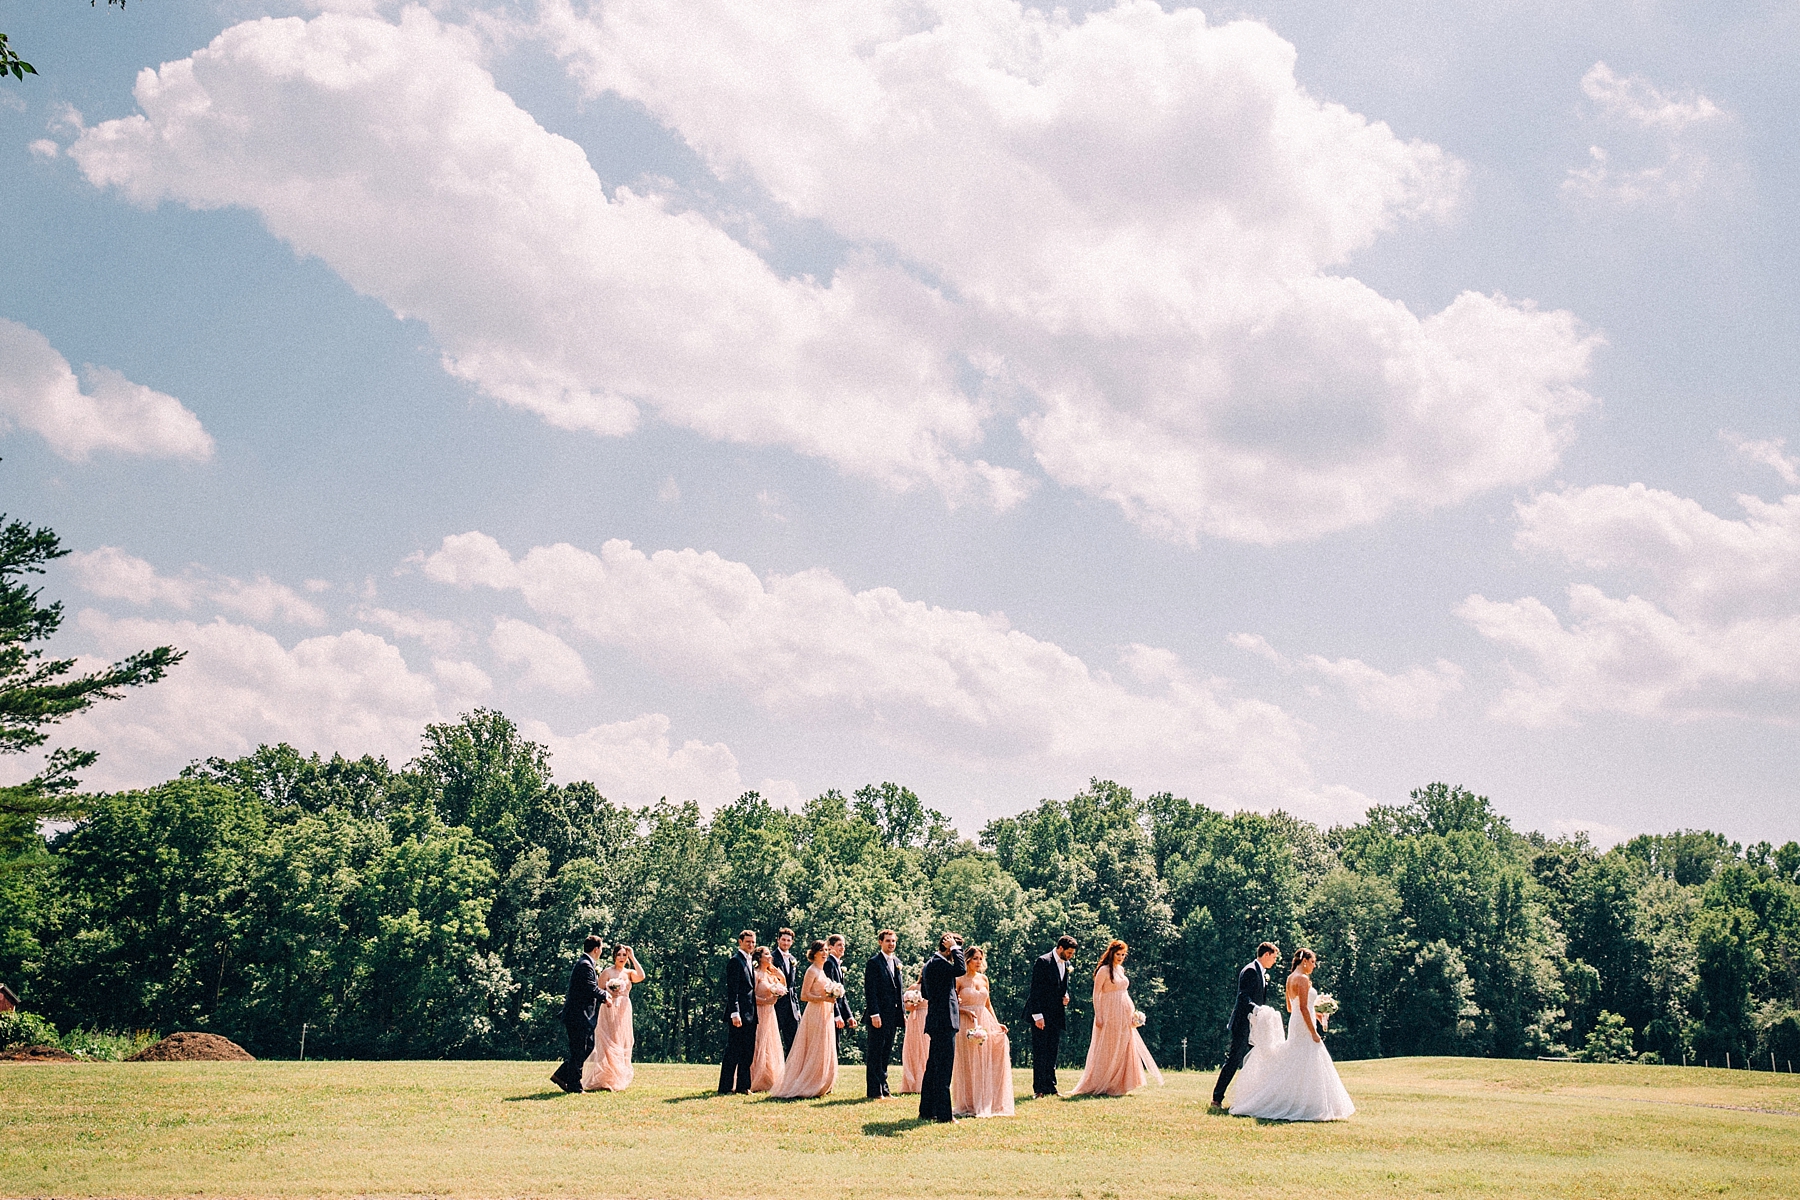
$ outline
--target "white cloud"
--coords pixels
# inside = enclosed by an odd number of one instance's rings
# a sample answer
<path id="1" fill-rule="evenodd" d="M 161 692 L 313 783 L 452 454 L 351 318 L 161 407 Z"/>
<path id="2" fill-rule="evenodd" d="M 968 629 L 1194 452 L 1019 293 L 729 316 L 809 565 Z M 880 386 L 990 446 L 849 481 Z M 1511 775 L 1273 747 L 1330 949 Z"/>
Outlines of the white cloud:
<path id="1" fill-rule="evenodd" d="M 608 541 L 597 555 L 566 544 L 536 547 L 516 561 L 485 533 L 450 536 L 422 565 L 426 577 L 443 583 L 518 591 L 533 611 L 599 643 L 624 647 L 671 678 L 700 687 L 730 686 L 768 710 L 819 725 L 839 722 L 939 759 L 985 768 L 1050 758 L 1061 767 L 1150 779 L 1225 804 L 1341 810 L 1357 802 L 1349 793 L 1317 787 L 1303 758 L 1300 728 L 1275 705 L 1229 696 L 1219 682 L 1194 676 L 1168 651 L 1133 645 L 1121 653 L 1117 677 L 1013 628 L 1002 617 L 933 607 L 883 587 L 856 594 L 824 569 L 759 579 L 747 565 L 691 550 L 643 553 L 625 541 Z"/>
<path id="2" fill-rule="evenodd" d="M 1459 665 L 1440 658 L 1431 667 L 1416 666 L 1400 674 L 1388 674 L 1355 658 L 1328 659 L 1316 654 L 1294 659 L 1280 653 L 1261 635 L 1238 633 L 1228 639 L 1234 646 L 1269 660 L 1286 673 L 1310 674 L 1339 686 L 1362 710 L 1406 720 L 1421 720 L 1436 716 L 1446 696 L 1461 689 L 1465 673 Z"/>
<path id="3" fill-rule="evenodd" d="M 504 664 L 523 667 L 523 681 L 526 685 L 568 695 L 592 690 L 593 684 L 580 654 L 557 636 L 526 622 L 503 616 L 497 618 L 489 643 L 497 658 Z"/>
<path id="4" fill-rule="evenodd" d="M 1579 387 L 1595 342 L 1570 315 L 1472 293 L 1425 317 L 1333 271 L 1402 219 L 1441 216 L 1457 204 L 1462 167 L 1439 150 L 1306 93 L 1294 79 L 1294 47 L 1253 21 L 1212 26 L 1194 9 L 1168 13 L 1145 0 L 1078 19 L 1027 12 L 1009 0 L 828 0 L 791 4 L 616 0 L 602 8 L 545 0 L 537 26 L 591 92 L 615 91 L 645 105 L 725 176 L 749 177 L 790 213 L 822 222 L 850 246 L 829 282 L 782 278 L 717 223 L 635 186 L 605 189 L 576 145 L 548 133 L 493 85 L 474 35 L 407 7 L 397 22 L 340 14 L 235 25 L 193 56 L 139 76 L 140 114 L 83 131 L 70 150 L 89 179 L 140 202 L 254 209 L 272 232 L 401 314 L 429 324 L 453 373 L 560 426 L 623 435 L 646 413 L 717 439 L 787 447 L 896 488 L 923 483 L 1006 506 L 1031 490 L 1028 477 L 972 456 L 994 420 L 1016 419 L 1038 464 L 1056 481 L 1106 498 L 1155 535 L 1280 542 L 1377 520 L 1398 508 L 1429 508 L 1537 478 L 1553 466 L 1587 397 Z"/>
<path id="5" fill-rule="evenodd" d="M 665 797 L 677 802 L 693 799 L 707 811 L 734 800 L 744 791 L 737 760 L 727 745 L 690 740 L 674 747 L 669 736 L 670 719 L 657 712 L 628 721 L 596 726 L 574 736 L 560 736 L 542 722 L 529 722 L 523 728 L 527 735 L 551 749 L 553 770 L 560 781 L 590 780 L 603 795 L 618 802 L 643 806 Z"/>
<path id="6" fill-rule="evenodd" d="M 1355 280 L 1326 273 L 1404 217 L 1441 215 L 1456 204 L 1462 168 L 1439 150 L 1308 95 L 1294 79 L 1294 47 L 1253 21 L 1210 26 L 1200 11 L 1129 2 L 1079 20 L 1027 11 L 1009 0 L 828 0 L 790 5 L 620 0 L 599 7 L 545 0 L 542 27 L 591 93 L 615 91 L 647 106 L 725 175 L 751 176 L 787 207 L 859 243 L 887 245 L 949 283 L 963 302 L 968 350 L 996 390 L 1016 397 L 1031 450 L 1052 478 L 1109 499 L 1147 529 L 1180 540 L 1206 534 L 1271 543 L 1375 520 L 1399 506 L 1427 508 L 1537 477 L 1555 463 L 1572 415 L 1591 401 L 1578 389 L 1593 343 L 1569 316 L 1471 294 L 1424 320 Z"/>
<path id="7" fill-rule="evenodd" d="M 140 74 L 135 92 L 142 113 L 85 130 L 70 150 L 89 180 L 147 205 L 169 198 L 200 209 L 234 206 L 257 211 L 273 234 L 326 263 L 359 291 L 431 326 L 450 372 L 561 427 L 617 436 L 633 430 L 644 407 L 670 422 L 724 440 L 786 446 L 897 488 L 929 480 L 953 496 L 984 495 L 1004 505 L 1024 494 L 1018 474 L 957 456 L 979 438 L 982 408 L 956 382 L 961 363 L 948 344 L 955 314 L 936 292 L 871 259 L 849 264 L 828 285 L 779 277 L 751 252 L 696 214 L 674 212 L 655 196 L 621 186 L 608 195 L 578 145 L 546 131 L 493 84 L 474 37 L 410 6 L 397 23 L 338 13 L 237 24 L 191 57 Z"/>
<path id="8" fill-rule="evenodd" d="M 1569 170 L 1562 186 L 1565 193 L 1590 201 L 1630 207 L 1680 200 L 1698 193 L 1715 173 L 1713 160 L 1696 142 L 1696 135 L 1726 122 L 1729 114 L 1697 91 L 1684 97 L 1664 91 L 1641 76 L 1619 76 L 1603 62 L 1597 62 L 1581 79 L 1581 88 L 1602 122 L 1623 133 L 1628 161 L 1622 168 L 1605 146 L 1590 146 L 1587 165 Z"/>
<path id="9" fill-rule="evenodd" d="M 290 588 L 261 574 L 249 582 L 192 568 L 179 578 L 160 575 L 153 565 L 116 547 L 103 547 L 91 552 L 73 552 L 68 558 L 83 589 L 98 597 L 125 600 L 141 606 L 160 604 L 186 611 L 203 601 L 258 622 L 278 620 L 318 627 L 326 623 L 326 614 Z"/>
<path id="10" fill-rule="evenodd" d="M 60 458 L 85 463 L 95 451 L 207 461 L 215 446 L 196 415 L 174 398 L 130 381 L 112 368 L 84 365 L 80 378 L 40 332 L 0 317 L 0 433 L 12 425 L 39 433 Z"/>
<path id="11" fill-rule="evenodd" d="M 1720 431 L 1720 438 L 1735 448 L 1743 457 L 1771 468 L 1790 486 L 1800 486 L 1800 459 L 1785 452 L 1785 438 L 1753 440 L 1725 431 Z"/>
<path id="12" fill-rule="evenodd" d="M 1624 573 L 1643 589 L 1619 599 L 1588 582 L 1569 586 L 1567 623 L 1535 596 L 1502 603 L 1474 594 L 1457 609 L 1481 634 L 1526 656 L 1527 668 L 1517 668 L 1495 711 L 1501 717 L 1533 725 L 1572 720 L 1584 713 L 1615 712 L 1636 716 L 1687 719 L 1726 715 L 1785 722 L 1800 720 L 1800 495 L 1772 503 L 1741 495 L 1742 521 L 1718 517 L 1691 500 L 1637 484 L 1597 486 L 1538 496 L 1518 507 L 1520 547 L 1549 552 L 1583 568 Z"/>
<path id="13" fill-rule="evenodd" d="M 464 640 L 462 631 L 455 622 L 416 611 L 402 612 L 375 606 L 359 606 L 354 613 L 357 620 L 385 629 L 400 637 L 418 641 L 440 654 L 456 650 Z"/>
<path id="14" fill-rule="evenodd" d="M 1585 834 L 1593 845 L 1604 851 L 1626 840 L 1631 836 L 1630 831 L 1622 827 L 1589 819 L 1556 819 L 1551 822 L 1551 828 L 1557 834 L 1563 836 Z"/>

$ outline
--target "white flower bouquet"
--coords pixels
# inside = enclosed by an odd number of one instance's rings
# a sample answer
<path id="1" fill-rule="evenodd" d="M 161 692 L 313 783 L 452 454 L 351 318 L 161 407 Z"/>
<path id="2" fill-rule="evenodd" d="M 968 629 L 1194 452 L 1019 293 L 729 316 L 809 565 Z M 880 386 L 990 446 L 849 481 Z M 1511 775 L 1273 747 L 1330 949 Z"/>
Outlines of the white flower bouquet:
<path id="1" fill-rule="evenodd" d="M 619 976 L 614 976 L 607 981 L 605 985 L 610 992 L 617 993 L 623 990 L 625 983 L 624 979 Z"/>
<path id="2" fill-rule="evenodd" d="M 783 984 L 773 983 L 770 987 L 771 994 L 777 997 L 785 996 L 789 994 L 789 988 Z"/>
<path id="3" fill-rule="evenodd" d="M 1328 992 L 1317 992 L 1314 997 L 1312 1006 L 1315 1014 L 1328 1017 L 1339 1011 L 1339 1002 Z"/>
<path id="4" fill-rule="evenodd" d="M 965 1036 L 973 1043 L 977 1045 L 984 1043 L 988 1036 L 988 1031 L 983 1027 L 976 1025 L 966 1031 Z"/>
<path id="5" fill-rule="evenodd" d="M 826 980 L 824 987 L 826 994 L 834 998 L 842 998 L 845 994 L 845 988 L 843 984 L 834 981 Z"/>
<path id="6" fill-rule="evenodd" d="M 908 989 L 902 993 L 903 1007 L 909 1010 L 916 1009 L 925 1003 L 920 989 Z"/>
<path id="7" fill-rule="evenodd" d="M 1134 1010 L 1132 1017 L 1131 1024 L 1134 1029 L 1141 1028 L 1145 1025 L 1147 1018 L 1146 1014 L 1141 1010 Z"/>

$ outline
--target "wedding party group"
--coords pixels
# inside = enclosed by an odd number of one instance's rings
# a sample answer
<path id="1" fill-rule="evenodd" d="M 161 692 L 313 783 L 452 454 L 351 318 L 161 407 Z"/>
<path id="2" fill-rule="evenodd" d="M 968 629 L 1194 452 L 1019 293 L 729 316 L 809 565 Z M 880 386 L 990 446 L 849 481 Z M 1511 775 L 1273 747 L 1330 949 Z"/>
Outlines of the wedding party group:
<path id="1" fill-rule="evenodd" d="M 884 929 L 864 968 L 862 1012 L 866 1094 L 870 1100 L 890 1099 L 890 1071 L 897 1041 L 901 1051 L 901 1093 L 920 1095 L 919 1118 L 939 1122 L 1015 1115 L 1010 1031 L 995 1013 L 985 951 L 949 931 L 919 969 L 909 971 L 898 959 L 896 932 Z M 727 1037 L 719 1084 L 720 1094 L 764 1094 L 773 1099 L 818 1098 L 835 1091 L 839 1073 L 839 1038 L 853 1036 L 860 1020 L 848 1001 L 843 960 L 849 943 L 838 933 L 810 943 L 802 960 L 794 954 L 794 931 L 782 927 L 773 946 L 759 945 L 755 930 L 743 930 L 725 968 L 723 1014 Z M 1336 1003 L 1310 986 L 1317 956 L 1307 948 L 1296 952 L 1285 989 L 1289 1023 L 1262 1001 L 1279 949 L 1267 941 L 1239 973 L 1237 998 L 1229 1020 L 1231 1048 L 1214 1090 L 1213 1104 L 1223 1112 L 1282 1120 L 1337 1120 L 1355 1112 L 1322 1039 Z M 589 935 L 575 963 L 562 1014 L 571 1053 L 551 1078 L 564 1092 L 623 1091 L 633 1080 L 630 989 L 646 976 L 631 946 L 614 946 L 606 967 L 604 939 Z M 1093 975 L 1093 1022 L 1086 1063 L 1072 1095 L 1121 1096 L 1163 1078 L 1139 1031 L 1147 1019 L 1130 998 L 1126 942 L 1113 939 L 1102 954 Z M 1057 1097 L 1056 1065 L 1070 1001 L 1069 975 L 1079 944 L 1066 934 L 1035 962 L 1022 1015 L 1030 1030 L 1034 1097 Z"/>

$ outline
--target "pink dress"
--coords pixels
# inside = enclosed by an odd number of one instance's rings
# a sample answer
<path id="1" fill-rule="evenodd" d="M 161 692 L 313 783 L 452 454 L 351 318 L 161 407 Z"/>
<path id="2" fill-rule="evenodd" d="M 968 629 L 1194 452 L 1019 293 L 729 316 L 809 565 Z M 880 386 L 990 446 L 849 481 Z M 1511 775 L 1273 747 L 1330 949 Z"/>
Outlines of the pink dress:
<path id="1" fill-rule="evenodd" d="M 1074 1090 L 1074 1094 L 1122 1096 L 1152 1080 L 1161 1086 L 1163 1079 L 1141 1036 L 1132 1023 L 1135 1007 L 1128 993 L 1128 979 L 1122 969 L 1104 968 L 1095 975 L 1093 999 L 1094 1007 L 1094 1027 L 1084 1071 Z"/>
<path id="2" fill-rule="evenodd" d="M 600 986 L 611 993 L 611 1002 L 598 1007 L 594 1048 L 583 1065 L 582 1086 L 585 1091 L 603 1090 L 622 1091 L 629 1087 L 633 1078 L 632 1058 L 634 1039 L 630 993 L 632 983 L 629 970 L 609 966 L 598 973 Z M 608 986 L 614 980 L 619 981 L 616 988 Z"/>
<path id="3" fill-rule="evenodd" d="M 951 1085 L 952 1110 L 955 1115 L 980 1117 L 1011 1116 L 1015 1113 L 1009 1040 L 992 1010 L 987 976 L 980 974 L 957 980 L 957 995 L 961 1017 Z M 977 1028 L 987 1030 L 987 1036 L 980 1040 L 969 1038 L 969 1031 Z"/>
<path id="4" fill-rule="evenodd" d="M 806 1005 L 779 1083 L 769 1093 L 772 1098 L 809 1098 L 827 1095 L 835 1086 L 838 1070 L 835 1021 L 835 999 L 826 989 L 830 982 L 819 967 L 809 967 L 802 981 L 801 996 Z"/>
<path id="5" fill-rule="evenodd" d="M 900 1090 L 901 1094 L 917 1094 L 921 1089 L 923 1076 L 926 1068 L 929 1048 L 929 1036 L 925 1031 L 927 1004 L 921 999 L 916 1006 L 908 1009 L 905 1014 L 902 1053 L 902 1082 Z"/>
<path id="6" fill-rule="evenodd" d="M 775 1088 L 782 1078 L 785 1067 L 784 1054 L 774 1006 L 777 999 L 788 993 L 780 974 L 759 969 L 755 984 L 755 995 L 757 1006 L 757 1027 L 751 1071 L 750 1092 L 767 1092 Z"/>

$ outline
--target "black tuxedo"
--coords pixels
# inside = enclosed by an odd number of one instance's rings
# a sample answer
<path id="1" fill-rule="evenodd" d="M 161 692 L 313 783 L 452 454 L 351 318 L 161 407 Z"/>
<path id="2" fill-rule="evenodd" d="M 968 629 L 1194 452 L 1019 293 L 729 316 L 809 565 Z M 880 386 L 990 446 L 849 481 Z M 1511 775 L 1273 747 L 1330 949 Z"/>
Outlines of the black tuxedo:
<path id="1" fill-rule="evenodd" d="M 741 949 L 732 951 L 725 968 L 725 998 L 723 1013 L 727 1026 L 727 1047 L 722 1064 L 719 1091 L 749 1093 L 751 1064 L 754 1053 L 757 1015 L 754 982 L 754 967 Z M 732 1016 L 739 1017 L 739 1023 L 732 1024 Z"/>
<path id="2" fill-rule="evenodd" d="M 569 1045 L 569 1057 L 553 1072 L 552 1080 L 566 1091 L 580 1091 L 583 1065 L 593 1048 L 599 1006 L 608 1002 L 608 997 L 599 984 L 597 969 L 590 955 L 581 953 L 574 964 L 561 1015 Z"/>
<path id="3" fill-rule="evenodd" d="M 879 952 L 869 959 L 865 967 L 864 990 L 864 1008 L 867 1033 L 866 1072 L 867 1094 L 871 1099 L 889 1095 L 888 1074 L 894 1040 L 905 1020 L 901 998 L 903 989 L 902 972 L 898 966 L 890 966 L 887 956 Z M 874 1019 L 879 1016 L 879 1028 Z"/>
<path id="4" fill-rule="evenodd" d="M 1237 978 L 1237 994 L 1228 1025 L 1231 1042 L 1229 1051 L 1214 1088 L 1213 1101 L 1215 1105 L 1223 1105 L 1227 1087 L 1242 1064 L 1249 1049 L 1250 1017 L 1252 1009 L 1263 1002 L 1267 984 L 1267 975 L 1259 960 L 1252 960 L 1241 969 Z"/>
<path id="5" fill-rule="evenodd" d="M 921 1086 L 920 1118 L 946 1122 L 953 1119 L 950 1091 L 956 1041 L 960 1022 L 960 1009 L 954 984 L 966 971 L 965 957 L 959 946 L 947 960 L 942 954 L 934 954 L 925 965 L 921 986 L 922 994 L 927 1003 L 926 1032 L 930 1035 L 926 1070 Z"/>
<path id="6" fill-rule="evenodd" d="M 792 1045 L 803 1010 L 800 998 L 801 983 L 803 972 L 798 959 L 790 953 L 775 949 L 772 953 L 776 964 L 783 975 L 788 994 L 777 998 L 774 1009 L 785 1054 L 791 1051 Z"/>
<path id="7" fill-rule="evenodd" d="M 1068 995 L 1067 966 L 1053 950 L 1035 960 L 1025 1011 L 1026 1020 L 1030 1023 L 1033 1054 L 1033 1090 L 1035 1095 L 1053 1095 L 1057 1089 L 1055 1071 L 1066 1017 L 1065 1000 Z M 1035 1017 L 1043 1018 L 1043 1028 L 1038 1028 Z"/>
<path id="8" fill-rule="evenodd" d="M 833 1006 L 835 1018 L 844 1022 L 846 1032 L 850 1029 L 854 1020 L 846 986 L 844 993 L 836 998 Z M 845 984 L 841 961 L 835 956 L 828 952 L 821 968 L 825 976 L 834 983 Z"/>

